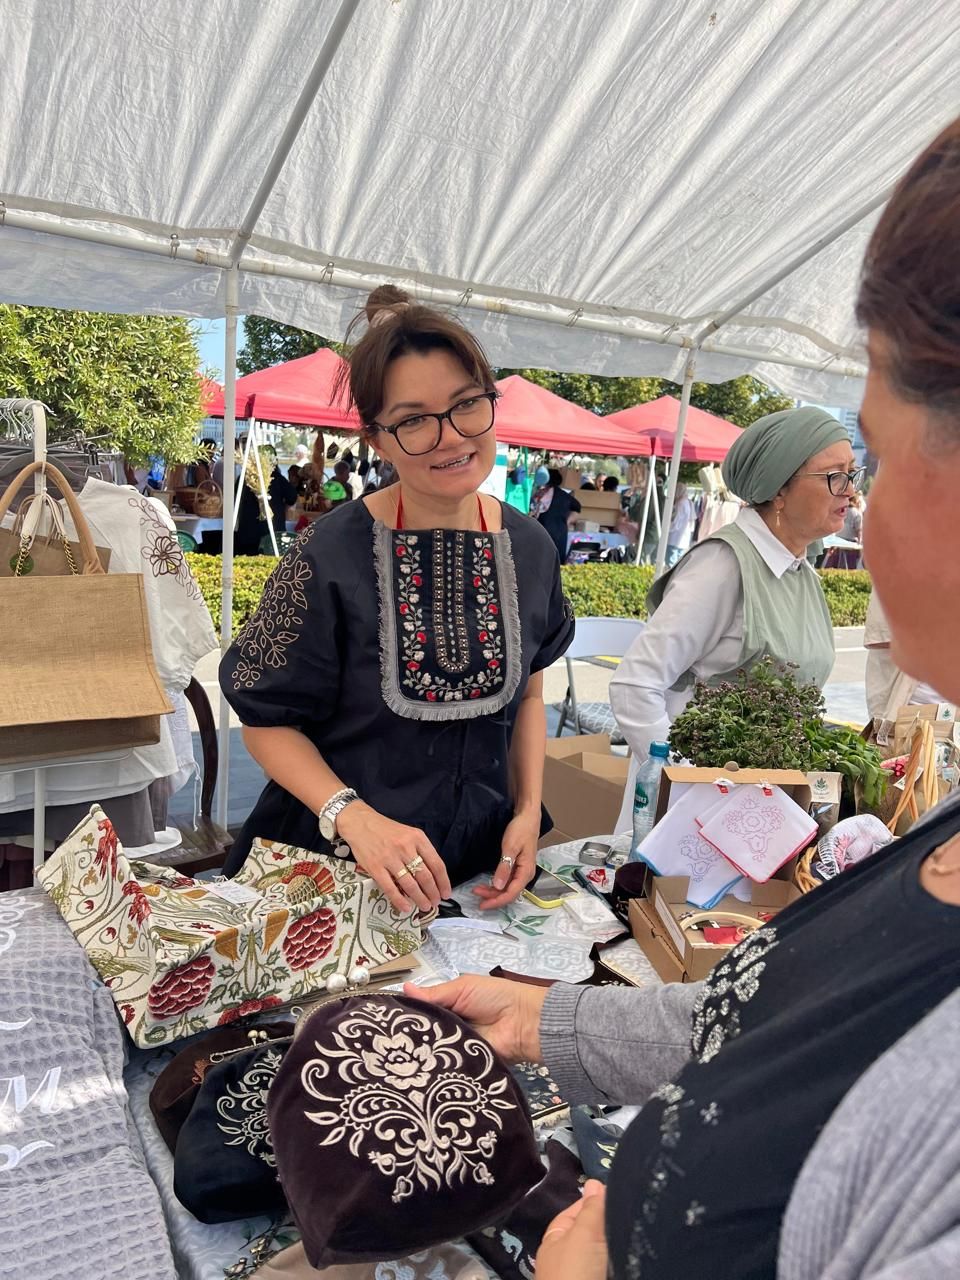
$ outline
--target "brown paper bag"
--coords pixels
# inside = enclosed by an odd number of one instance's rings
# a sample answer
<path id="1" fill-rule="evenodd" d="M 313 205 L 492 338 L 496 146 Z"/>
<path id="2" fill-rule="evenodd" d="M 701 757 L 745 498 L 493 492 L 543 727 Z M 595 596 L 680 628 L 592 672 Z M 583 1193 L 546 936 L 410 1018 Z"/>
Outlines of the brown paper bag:
<path id="1" fill-rule="evenodd" d="M 64 577 L 33 575 L 0 579 L 0 765 L 155 744 L 161 735 L 159 717 L 172 711 L 154 667 L 142 578 L 139 574 L 105 574 L 83 513 L 63 475 L 50 464 L 33 463 L 20 472 L 0 500 L 0 522 L 23 483 L 41 468 L 66 499 L 78 536 L 78 573 Z"/>

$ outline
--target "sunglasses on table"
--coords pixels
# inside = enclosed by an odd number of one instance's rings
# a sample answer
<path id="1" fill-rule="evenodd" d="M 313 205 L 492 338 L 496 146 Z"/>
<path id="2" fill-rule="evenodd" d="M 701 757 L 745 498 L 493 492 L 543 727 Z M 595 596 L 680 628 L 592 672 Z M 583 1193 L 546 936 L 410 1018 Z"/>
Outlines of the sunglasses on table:
<path id="1" fill-rule="evenodd" d="M 860 492 L 863 487 L 867 473 L 867 467 L 860 467 L 850 471 L 833 471 L 823 472 L 819 471 L 801 472 L 801 475 L 825 478 L 830 492 L 834 496 L 842 496 L 849 492 Z"/>
<path id="2" fill-rule="evenodd" d="M 419 456 L 433 451 L 440 444 L 444 422 L 449 421 L 454 430 L 463 438 L 473 438 L 484 434 L 492 428 L 495 414 L 494 405 L 500 393 L 493 391 L 468 397 L 458 402 L 443 414 L 423 413 L 408 417 L 393 425 L 386 425 L 374 422 L 370 426 L 393 436 L 402 450 L 410 456 Z"/>

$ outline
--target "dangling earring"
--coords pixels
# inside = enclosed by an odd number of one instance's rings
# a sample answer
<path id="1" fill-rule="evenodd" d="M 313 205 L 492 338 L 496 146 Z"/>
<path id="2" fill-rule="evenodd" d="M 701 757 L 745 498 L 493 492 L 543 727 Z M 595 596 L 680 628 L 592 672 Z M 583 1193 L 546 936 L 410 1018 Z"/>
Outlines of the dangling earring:
<path id="1" fill-rule="evenodd" d="M 779 530 L 781 523 L 781 513 L 780 509 L 776 509 L 776 526 Z"/>

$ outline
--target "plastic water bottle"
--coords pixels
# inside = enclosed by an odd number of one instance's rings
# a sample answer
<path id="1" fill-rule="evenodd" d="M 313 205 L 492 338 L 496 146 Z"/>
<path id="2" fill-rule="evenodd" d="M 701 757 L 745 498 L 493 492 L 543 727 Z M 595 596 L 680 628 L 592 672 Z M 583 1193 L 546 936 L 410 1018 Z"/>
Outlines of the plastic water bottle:
<path id="1" fill-rule="evenodd" d="M 636 777 L 633 813 L 633 838 L 628 862 L 644 861 L 638 848 L 654 826 L 656 805 L 661 774 L 669 756 L 669 744 L 654 741 L 650 746 L 648 759 L 639 769 Z"/>

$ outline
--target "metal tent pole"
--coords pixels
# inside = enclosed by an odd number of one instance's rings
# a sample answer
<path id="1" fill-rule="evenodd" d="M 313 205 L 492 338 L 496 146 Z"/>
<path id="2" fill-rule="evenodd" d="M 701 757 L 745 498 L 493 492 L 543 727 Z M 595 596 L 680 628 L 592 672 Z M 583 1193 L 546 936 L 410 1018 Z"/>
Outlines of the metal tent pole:
<path id="1" fill-rule="evenodd" d="M 641 562 L 643 545 L 647 528 L 651 501 L 651 496 L 655 489 L 655 457 L 651 454 L 649 464 L 642 519 L 639 531 L 635 564 L 639 566 Z"/>
<path id="2" fill-rule="evenodd" d="M 656 575 L 659 576 L 664 570 L 670 526 L 674 507 L 676 490 L 681 462 L 684 437 L 694 375 L 696 352 L 692 350 L 688 357 L 684 373 L 677 426 L 667 488 L 665 496 L 663 517 L 656 562 Z"/>
<path id="3" fill-rule="evenodd" d="M 236 405 L 236 349 L 238 306 L 238 268 L 234 267 L 226 272 L 224 417 L 223 436 L 223 514 L 221 625 L 221 651 L 225 654 L 232 640 L 233 555 L 233 523 L 228 514 L 234 511 L 235 487 Z M 230 705 L 221 693 L 219 707 L 219 751 L 216 799 L 216 821 L 224 830 L 228 827 L 230 744 Z"/>

